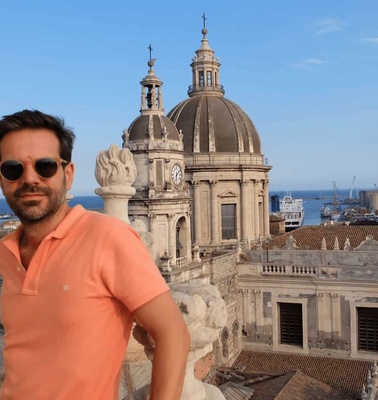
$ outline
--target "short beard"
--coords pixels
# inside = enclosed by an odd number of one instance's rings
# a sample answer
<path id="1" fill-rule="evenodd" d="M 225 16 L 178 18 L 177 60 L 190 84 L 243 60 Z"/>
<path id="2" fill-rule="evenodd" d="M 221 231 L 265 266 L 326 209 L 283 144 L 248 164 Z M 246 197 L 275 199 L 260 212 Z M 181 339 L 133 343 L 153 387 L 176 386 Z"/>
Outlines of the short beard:
<path id="1" fill-rule="evenodd" d="M 56 190 L 54 191 L 47 187 L 40 187 L 38 186 L 25 184 L 14 192 L 12 196 L 5 196 L 9 206 L 24 225 L 33 225 L 50 218 L 57 212 L 66 199 L 66 184 L 65 178 L 61 190 Z M 39 207 L 40 201 L 38 200 L 34 200 L 22 202 L 22 196 L 26 193 L 41 193 L 45 195 L 48 203 L 43 207 Z"/>

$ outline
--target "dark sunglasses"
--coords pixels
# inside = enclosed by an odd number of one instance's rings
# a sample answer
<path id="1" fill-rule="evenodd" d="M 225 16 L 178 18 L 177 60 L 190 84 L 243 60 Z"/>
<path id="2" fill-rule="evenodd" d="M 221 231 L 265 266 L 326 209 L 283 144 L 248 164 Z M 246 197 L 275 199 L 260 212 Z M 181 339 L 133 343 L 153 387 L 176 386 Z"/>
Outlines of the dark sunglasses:
<path id="1" fill-rule="evenodd" d="M 23 163 L 17 160 L 8 160 L 1 162 L 0 167 L 0 171 L 3 178 L 9 181 L 15 181 L 21 178 L 23 174 L 25 169 L 24 165 L 28 164 L 32 164 L 36 173 L 37 173 L 40 178 L 44 179 L 53 177 L 56 173 L 59 165 L 65 165 L 69 164 L 67 161 L 59 158 L 49 157 L 45 157 L 32 161 Z"/>

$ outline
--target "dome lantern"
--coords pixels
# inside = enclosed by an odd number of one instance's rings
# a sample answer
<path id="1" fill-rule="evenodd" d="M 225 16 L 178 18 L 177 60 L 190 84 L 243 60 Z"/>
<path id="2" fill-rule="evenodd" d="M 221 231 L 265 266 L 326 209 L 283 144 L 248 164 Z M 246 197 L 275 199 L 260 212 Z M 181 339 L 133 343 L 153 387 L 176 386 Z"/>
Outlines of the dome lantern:
<path id="1" fill-rule="evenodd" d="M 133 151 L 137 151 L 153 150 L 158 148 L 163 149 L 170 149 L 176 151 L 183 151 L 183 143 L 182 136 L 177 129 L 171 120 L 164 115 L 162 88 L 162 82 L 155 74 L 153 67 L 156 60 L 152 58 L 151 54 L 153 49 L 150 44 L 148 48 L 150 53 L 148 64 L 148 75 L 140 81 L 141 87 L 141 104 L 140 115 L 130 125 L 128 129 L 125 129 L 122 136 L 123 140 L 123 146 Z"/>
<path id="2" fill-rule="evenodd" d="M 192 97 L 204 92 L 208 94 L 223 96 L 225 92 L 222 85 L 219 84 L 219 75 L 220 63 L 216 57 L 214 52 L 209 45 L 207 37 L 208 30 L 206 28 L 206 20 L 205 14 L 202 15 L 203 23 L 201 47 L 196 51 L 196 55 L 193 57 L 191 65 L 192 69 L 192 84 L 188 90 L 188 95 Z"/>
<path id="3" fill-rule="evenodd" d="M 151 43 L 148 48 L 150 53 L 150 57 L 148 63 L 149 68 L 148 75 L 140 82 L 142 86 L 141 101 L 141 109 L 140 111 L 142 115 L 155 114 L 159 114 L 163 115 L 164 113 L 162 94 L 162 82 L 155 74 L 153 67 L 156 60 L 152 58 L 152 50 Z"/>
<path id="4" fill-rule="evenodd" d="M 231 153 L 238 154 L 242 153 L 249 154 L 254 154 L 253 163 L 257 165 L 264 163 L 259 135 L 252 121 L 240 106 L 224 97 L 224 91 L 223 86 L 219 84 L 219 78 L 220 62 L 214 56 L 215 51 L 210 48 L 207 38 L 206 18 L 203 14 L 204 23 L 202 31 L 203 38 L 191 65 L 193 85 L 189 87 L 188 94 L 189 98 L 176 105 L 167 115 L 183 135 L 185 154 Z"/>

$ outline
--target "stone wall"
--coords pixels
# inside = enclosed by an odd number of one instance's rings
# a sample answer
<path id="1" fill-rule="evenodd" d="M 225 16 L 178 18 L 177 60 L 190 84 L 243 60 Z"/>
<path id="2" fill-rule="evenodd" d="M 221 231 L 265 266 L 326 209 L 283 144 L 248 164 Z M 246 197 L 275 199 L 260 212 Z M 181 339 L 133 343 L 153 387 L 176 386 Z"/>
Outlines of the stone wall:
<path id="1" fill-rule="evenodd" d="M 238 285 L 241 298 L 241 327 L 243 335 L 243 347 L 268 350 L 358 358 L 371 358 L 375 353 L 358 350 L 358 308 L 378 308 L 378 251 L 341 251 L 321 250 L 317 251 L 285 250 L 270 250 L 268 263 L 265 251 L 256 251 L 248 253 L 245 261 L 239 265 Z M 303 342 L 301 346 L 283 345 L 280 340 L 280 307 L 281 303 L 293 303 L 301 305 L 303 321 Z"/>
<path id="2" fill-rule="evenodd" d="M 237 288 L 238 282 L 237 276 L 238 272 L 237 257 L 237 250 L 233 251 L 213 253 L 210 262 L 210 283 L 216 286 L 220 292 L 223 299 L 225 300 L 227 312 L 227 324 L 223 330 L 218 344 L 214 346 L 215 357 L 217 364 L 226 365 L 231 365 L 233 361 L 239 353 L 241 349 L 241 345 L 240 340 L 241 336 L 240 321 L 240 305 Z"/>
<path id="3" fill-rule="evenodd" d="M 199 263 L 191 263 L 180 268 L 173 268 L 172 271 L 163 271 L 162 275 L 168 283 L 187 283 L 197 279 L 205 279 L 218 288 L 222 297 L 225 301 L 227 313 L 227 322 L 222 331 L 218 340 L 213 344 L 212 365 L 231 365 L 233 361 L 239 353 L 241 348 L 240 300 L 239 302 L 237 286 L 238 284 L 237 276 L 238 272 L 238 251 L 234 248 L 233 250 L 221 251 L 210 253 L 203 257 Z M 209 367 L 208 358 L 206 364 L 195 366 L 200 370 L 202 375 L 211 375 L 211 370 L 205 370 Z"/>

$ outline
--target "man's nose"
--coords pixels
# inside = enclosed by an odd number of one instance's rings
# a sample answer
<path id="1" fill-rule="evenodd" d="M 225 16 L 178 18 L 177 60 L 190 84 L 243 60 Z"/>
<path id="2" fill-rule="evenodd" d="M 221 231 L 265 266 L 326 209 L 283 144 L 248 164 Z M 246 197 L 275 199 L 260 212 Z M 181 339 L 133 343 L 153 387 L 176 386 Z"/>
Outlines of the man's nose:
<path id="1" fill-rule="evenodd" d="M 40 182 L 40 178 L 38 174 L 36 172 L 33 165 L 31 163 L 28 163 L 24 164 L 24 170 L 21 179 L 24 183 L 32 184 L 33 183 L 38 183 Z"/>

